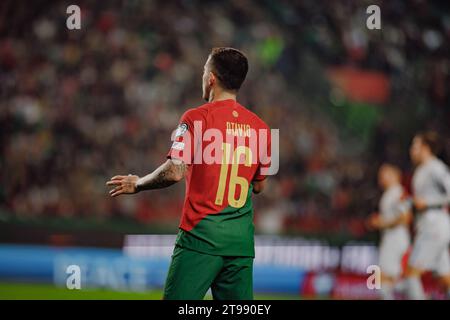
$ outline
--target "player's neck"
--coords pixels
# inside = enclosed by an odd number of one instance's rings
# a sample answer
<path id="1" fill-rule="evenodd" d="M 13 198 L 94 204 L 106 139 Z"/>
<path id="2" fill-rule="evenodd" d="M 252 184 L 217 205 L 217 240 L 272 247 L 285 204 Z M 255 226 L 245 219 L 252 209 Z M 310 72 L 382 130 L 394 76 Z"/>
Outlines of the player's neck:
<path id="1" fill-rule="evenodd" d="M 394 188 L 400 185 L 400 182 L 395 181 L 393 182 L 392 182 L 386 185 L 384 190 L 386 191 L 390 189 Z"/>
<path id="2" fill-rule="evenodd" d="M 236 94 L 232 92 L 221 90 L 217 90 L 217 89 L 211 91 L 209 99 L 209 102 L 214 102 L 226 100 L 232 100 L 236 101 Z"/>
<path id="3" fill-rule="evenodd" d="M 435 157 L 433 154 L 426 154 L 423 158 L 421 162 L 422 166 L 423 165 L 427 163 Z"/>

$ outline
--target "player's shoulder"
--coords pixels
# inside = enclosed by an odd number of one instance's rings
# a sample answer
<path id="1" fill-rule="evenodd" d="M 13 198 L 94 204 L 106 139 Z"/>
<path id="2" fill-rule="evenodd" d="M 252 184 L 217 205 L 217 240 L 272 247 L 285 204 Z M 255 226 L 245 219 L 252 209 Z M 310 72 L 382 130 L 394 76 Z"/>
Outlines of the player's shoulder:
<path id="1" fill-rule="evenodd" d="M 182 116 L 182 119 L 195 120 L 199 120 L 205 117 L 206 112 L 207 114 L 207 109 L 206 104 L 190 108 L 186 110 Z"/>
<path id="2" fill-rule="evenodd" d="M 253 122 L 258 124 L 260 128 L 270 129 L 270 128 L 266 122 L 258 115 L 244 106 L 240 104 L 238 105 L 245 110 L 250 118 L 251 118 Z"/>
<path id="3" fill-rule="evenodd" d="M 436 157 L 436 158 L 433 159 L 431 163 L 433 169 L 440 172 L 444 172 L 449 170 L 448 166 L 440 159 Z"/>

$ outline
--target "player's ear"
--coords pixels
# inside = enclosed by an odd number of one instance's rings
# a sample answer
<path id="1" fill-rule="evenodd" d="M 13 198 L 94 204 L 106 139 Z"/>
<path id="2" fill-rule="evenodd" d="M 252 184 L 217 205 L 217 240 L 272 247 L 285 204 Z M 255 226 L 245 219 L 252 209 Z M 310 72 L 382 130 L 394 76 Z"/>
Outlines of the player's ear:
<path id="1" fill-rule="evenodd" d="M 216 82 L 216 77 L 213 72 L 209 72 L 209 79 L 208 81 L 210 86 L 213 86 Z"/>

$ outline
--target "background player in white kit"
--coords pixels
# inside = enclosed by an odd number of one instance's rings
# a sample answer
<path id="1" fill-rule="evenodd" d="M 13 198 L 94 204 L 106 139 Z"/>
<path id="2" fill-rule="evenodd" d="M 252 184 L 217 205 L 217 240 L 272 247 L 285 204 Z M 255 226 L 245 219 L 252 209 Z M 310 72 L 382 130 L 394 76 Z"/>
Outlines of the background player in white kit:
<path id="1" fill-rule="evenodd" d="M 436 271 L 449 291 L 450 287 L 450 259 L 449 254 L 450 232 L 450 219 L 447 206 L 450 202 L 450 173 L 448 167 L 440 160 L 436 156 L 439 144 L 437 134 L 432 131 L 415 135 L 410 150 L 410 156 L 416 167 L 412 181 L 414 198 L 413 203 L 418 213 L 418 217 L 416 226 L 417 230 L 406 274 L 407 278 L 407 288 L 409 299 L 426 299 L 421 281 L 421 276 L 424 271 Z"/>
<path id="2" fill-rule="evenodd" d="M 379 264 L 381 271 L 381 297 L 386 300 L 390 300 L 394 299 L 394 289 L 402 274 L 402 260 L 408 249 L 410 244 L 409 226 L 412 216 L 409 210 L 402 205 L 405 191 L 401 184 L 401 172 L 399 168 L 390 164 L 383 164 L 378 171 L 378 181 L 380 186 L 384 191 L 379 203 L 380 214 L 375 214 L 370 217 L 368 221 L 369 227 L 382 231 L 379 254 Z"/>

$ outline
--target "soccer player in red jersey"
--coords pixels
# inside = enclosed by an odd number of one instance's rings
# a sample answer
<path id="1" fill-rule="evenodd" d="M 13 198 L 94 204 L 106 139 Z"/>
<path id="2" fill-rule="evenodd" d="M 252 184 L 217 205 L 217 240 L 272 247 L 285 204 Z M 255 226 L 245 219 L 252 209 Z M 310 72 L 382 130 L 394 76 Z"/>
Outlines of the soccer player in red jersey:
<path id="1" fill-rule="evenodd" d="M 265 171 L 270 165 L 270 129 L 261 119 L 236 101 L 236 95 L 246 77 L 249 62 L 243 53 L 233 48 L 213 48 L 205 64 L 202 82 L 203 96 L 207 103 L 199 107 L 187 110 L 182 117 L 173 137 L 173 143 L 167 156 L 167 161 L 151 173 L 141 178 L 135 175 L 120 175 L 112 177 L 106 184 L 114 187 L 109 194 L 114 197 L 123 194 L 133 194 L 140 191 L 167 187 L 185 178 L 186 184 L 185 198 L 180 226 L 164 291 L 164 299 L 202 299 L 210 287 L 214 299 L 253 299 L 254 220 L 251 193 L 260 193 L 264 188 L 266 175 Z"/>

